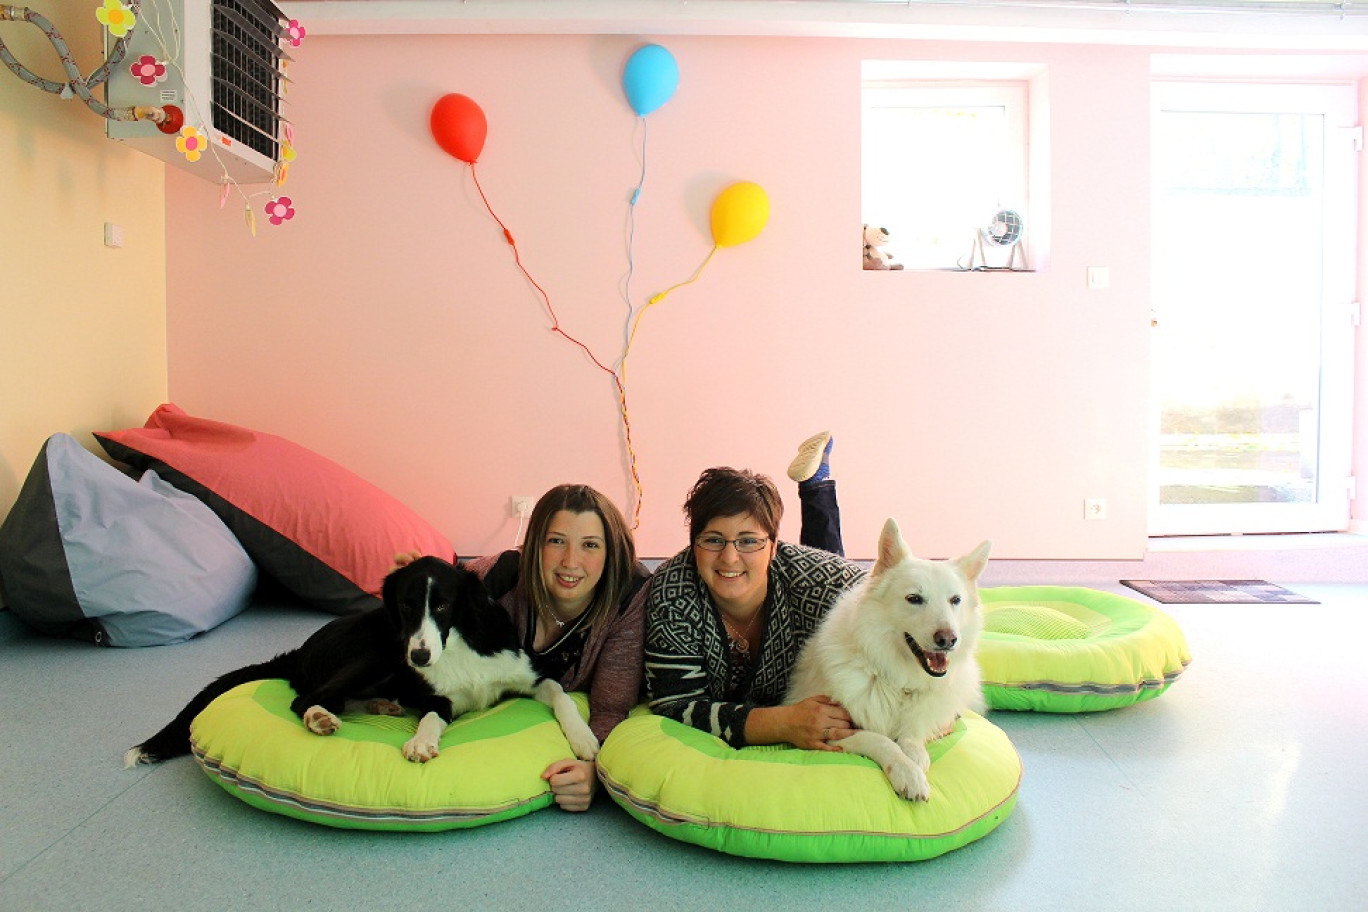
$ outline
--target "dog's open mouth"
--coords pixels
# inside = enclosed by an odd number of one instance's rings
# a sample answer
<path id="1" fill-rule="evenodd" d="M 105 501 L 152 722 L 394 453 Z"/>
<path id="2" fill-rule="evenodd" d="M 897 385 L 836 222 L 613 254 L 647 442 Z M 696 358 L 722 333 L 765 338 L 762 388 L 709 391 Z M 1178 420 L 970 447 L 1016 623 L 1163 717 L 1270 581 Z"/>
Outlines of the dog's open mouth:
<path id="1" fill-rule="evenodd" d="M 904 633 L 906 643 L 928 675 L 935 677 L 942 677 L 948 672 L 949 657 L 948 653 L 943 651 L 926 651 L 922 650 L 911 635 Z"/>

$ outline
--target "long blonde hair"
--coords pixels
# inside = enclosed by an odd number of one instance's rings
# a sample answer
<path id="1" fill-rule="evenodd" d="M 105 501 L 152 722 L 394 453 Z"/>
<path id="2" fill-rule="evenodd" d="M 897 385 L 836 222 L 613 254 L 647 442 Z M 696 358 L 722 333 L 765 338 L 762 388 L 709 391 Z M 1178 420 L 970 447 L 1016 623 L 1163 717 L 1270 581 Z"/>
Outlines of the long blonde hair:
<path id="1" fill-rule="evenodd" d="M 629 588 L 636 559 L 634 540 L 621 512 L 607 497 L 590 486 L 581 484 L 563 484 L 548 490 L 537 502 L 532 510 L 520 557 L 519 576 L 543 627 L 552 627 L 557 619 L 551 609 L 552 601 L 542 573 L 542 547 L 554 516 L 562 510 L 578 514 L 589 512 L 597 514 L 603 524 L 605 539 L 605 565 L 585 617 L 586 629 L 590 629 L 615 609 Z"/>

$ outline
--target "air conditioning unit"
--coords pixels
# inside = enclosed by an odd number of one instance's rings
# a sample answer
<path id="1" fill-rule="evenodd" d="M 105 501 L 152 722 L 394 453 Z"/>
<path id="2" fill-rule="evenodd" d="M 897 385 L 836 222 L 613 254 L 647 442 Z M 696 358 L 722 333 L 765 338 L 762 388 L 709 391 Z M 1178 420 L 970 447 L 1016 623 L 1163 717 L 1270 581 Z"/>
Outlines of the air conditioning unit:
<path id="1" fill-rule="evenodd" d="M 112 107 L 173 105 L 183 113 L 184 125 L 196 127 L 206 138 L 207 147 L 194 162 L 176 147 L 176 133 L 166 134 L 153 122 L 107 120 L 107 135 L 208 180 L 220 182 L 226 174 L 241 184 L 272 181 L 284 138 L 286 120 L 282 116 L 287 19 L 270 0 L 142 0 L 124 59 L 112 69 L 107 82 L 107 103 Z M 145 55 L 164 65 L 164 72 L 134 74 L 133 68 Z M 107 51 L 117 39 L 107 36 Z"/>

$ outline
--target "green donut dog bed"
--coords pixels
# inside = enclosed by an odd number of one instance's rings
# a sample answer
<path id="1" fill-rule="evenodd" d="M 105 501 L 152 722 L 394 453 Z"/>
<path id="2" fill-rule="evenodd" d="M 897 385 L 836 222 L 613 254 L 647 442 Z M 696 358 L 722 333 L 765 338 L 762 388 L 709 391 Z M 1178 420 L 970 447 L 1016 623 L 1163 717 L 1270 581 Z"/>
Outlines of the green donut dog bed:
<path id="1" fill-rule="evenodd" d="M 1122 595 L 1080 587 L 1032 586 L 981 588 L 984 624 L 976 655 L 982 672 L 984 697 L 992 709 L 1070 713 L 1113 709 L 1155 698 L 1167 690 L 1192 660 L 1183 633 L 1171 617 L 1152 607 Z"/>
<path id="2" fill-rule="evenodd" d="M 896 796 L 881 769 L 870 759 L 836 752 L 798 750 L 785 745 L 735 749 L 709 734 L 639 708 L 607 737 L 598 760 L 599 775 L 611 796 L 631 817 L 666 836 L 733 855 L 797 862 L 915 861 L 935 857 L 983 837 L 1006 819 L 1015 805 L 1022 769 L 1017 752 L 1003 731 L 976 714 L 966 713 L 949 734 L 929 744 L 932 796 L 928 802 L 911 802 Z"/>
<path id="3" fill-rule="evenodd" d="M 551 762 L 573 755 L 550 709 L 529 698 L 508 699 L 488 709 L 460 716 L 443 732 L 440 756 L 425 764 L 405 760 L 400 747 L 413 735 L 418 720 L 412 715 L 397 717 L 345 713 L 340 731 L 328 737 L 311 734 L 289 707 L 295 693 L 284 680 L 263 680 L 242 685 L 216 698 L 191 724 L 192 754 L 212 780 L 250 805 L 268 811 L 339 828 L 435 831 L 478 826 L 521 816 L 549 805 L 554 800 L 541 774 Z M 585 717 L 588 705 L 582 694 L 571 694 Z"/>

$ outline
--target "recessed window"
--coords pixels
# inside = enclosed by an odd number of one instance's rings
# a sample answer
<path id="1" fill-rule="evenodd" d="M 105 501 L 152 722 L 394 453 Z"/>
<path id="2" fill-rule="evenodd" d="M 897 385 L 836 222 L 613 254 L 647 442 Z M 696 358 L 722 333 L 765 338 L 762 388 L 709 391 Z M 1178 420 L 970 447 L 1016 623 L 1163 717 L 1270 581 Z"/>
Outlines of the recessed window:
<path id="1" fill-rule="evenodd" d="M 1035 268 L 1029 258 L 1032 227 L 1030 156 L 1030 116 L 1031 82 L 1020 68 L 1007 68 L 1018 78 L 974 78 L 1006 72 L 1003 67 L 898 61 L 865 61 L 862 79 L 862 220 L 886 230 L 889 236 L 883 251 L 907 269 Z"/>

